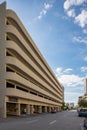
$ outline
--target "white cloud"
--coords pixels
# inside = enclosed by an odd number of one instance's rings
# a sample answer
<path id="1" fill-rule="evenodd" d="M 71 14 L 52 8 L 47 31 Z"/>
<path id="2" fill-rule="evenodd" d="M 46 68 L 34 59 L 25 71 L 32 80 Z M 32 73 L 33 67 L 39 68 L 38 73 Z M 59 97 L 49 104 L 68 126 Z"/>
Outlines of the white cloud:
<path id="1" fill-rule="evenodd" d="M 75 23 L 76 23 L 83 28 L 83 26 L 84 28 L 87 23 L 87 10 L 83 10 L 82 10 L 80 15 L 79 13 L 79 15 L 75 17 Z"/>
<path id="2" fill-rule="evenodd" d="M 86 58 L 85 56 L 84 61 L 87 61 L 87 57 Z"/>
<path id="3" fill-rule="evenodd" d="M 40 19 L 47 14 L 47 12 L 52 6 L 52 4 L 44 3 L 44 6 L 42 10 L 37 18 L 38 19 Z"/>
<path id="4" fill-rule="evenodd" d="M 60 67 L 56 69 L 56 75 L 58 79 L 63 86 L 70 86 L 68 87 L 72 86 L 70 87 L 81 85 L 85 84 L 84 83 L 83 80 L 85 79 L 83 77 L 79 77 L 79 76 L 74 74 L 70 74 L 72 70 L 71 68 L 68 68 L 64 70 L 62 69 L 64 68 Z"/>
<path id="5" fill-rule="evenodd" d="M 70 87 L 74 86 L 74 87 L 79 85 L 83 85 L 84 83 L 83 82 L 83 78 L 82 78 L 77 75 L 72 74 L 70 75 L 63 75 L 58 78 L 59 81 L 65 86 L 70 86 L 68 87 L 72 86 Z"/>
<path id="6" fill-rule="evenodd" d="M 52 7 L 52 4 L 44 3 L 44 9 L 47 10 Z"/>
<path id="7" fill-rule="evenodd" d="M 81 67 L 81 71 L 83 72 L 87 72 L 87 67 L 86 66 L 82 66 L 84 67 Z M 86 56 L 86 58 L 87 58 L 87 57 Z"/>
<path id="8" fill-rule="evenodd" d="M 60 67 L 56 69 L 56 72 L 59 76 L 62 72 L 62 67 Z"/>
<path id="9" fill-rule="evenodd" d="M 67 10 L 67 15 L 70 17 L 75 17 L 75 11 L 76 10 L 72 9 L 68 11 Z"/>
<path id="10" fill-rule="evenodd" d="M 86 34 L 87 34 L 87 29 L 83 29 L 83 33 Z"/>
<path id="11" fill-rule="evenodd" d="M 68 68 L 64 70 L 62 67 L 58 67 L 56 70 L 57 75 L 62 75 L 60 74 L 68 73 L 72 71 L 72 68 Z"/>
<path id="12" fill-rule="evenodd" d="M 72 68 L 68 68 L 63 71 L 64 73 L 68 73 L 72 71 Z"/>
<path id="13" fill-rule="evenodd" d="M 46 10 L 42 10 L 40 13 L 40 16 L 39 14 L 38 19 L 41 19 L 45 14 L 46 16 L 47 11 Z"/>
<path id="14" fill-rule="evenodd" d="M 87 2 L 87 0 L 67 0 L 64 2 L 64 8 L 67 15 L 68 17 L 73 17 L 74 23 L 75 23 L 80 26 L 81 28 L 84 28 L 87 23 L 87 8 L 86 7 L 83 8 L 82 6 L 82 11 L 80 12 L 80 10 L 77 11 L 75 10 L 76 9 L 75 6 L 78 6 L 84 4 L 85 2 Z M 80 12 L 80 13 L 77 14 L 77 12 Z M 77 14 L 77 15 L 76 15 Z M 86 32 L 86 31 L 85 32 Z"/>
<path id="15" fill-rule="evenodd" d="M 83 37 L 73 37 L 73 41 L 76 42 L 87 44 L 87 37 L 81 38 Z"/>
<path id="16" fill-rule="evenodd" d="M 84 94 L 84 77 L 81 77 L 78 75 L 73 74 L 72 71 L 74 69 L 70 68 L 64 69 L 62 67 L 58 67 L 56 70 L 56 75 L 58 79 L 58 80 L 64 87 L 64 91 L 65 89 L 64 94 L 64 98 L 65 102 L 75 102 L 73 103 L 77 104 L 78 98 L 80 96 Z"/>
<path id="17" fill-rule="evenodd" d="M 75 6 L 80 5 L 86 1 L 87 0 L 66 0 L 64 3 L 64 9 L 67 10 L 72 6 L 74 5 Z"/>

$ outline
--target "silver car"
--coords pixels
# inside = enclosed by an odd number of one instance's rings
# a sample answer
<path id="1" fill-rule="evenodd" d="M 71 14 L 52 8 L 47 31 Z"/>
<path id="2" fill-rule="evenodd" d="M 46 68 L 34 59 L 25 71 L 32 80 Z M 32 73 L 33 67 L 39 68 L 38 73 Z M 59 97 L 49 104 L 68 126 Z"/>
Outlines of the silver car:
<path id="1" fill-rule="evenodd" d="M 83 117 L 87 116 L 87 109 L 81 109 L 79 110 L 78 111 L 78 116 L 83 116 Z"/>

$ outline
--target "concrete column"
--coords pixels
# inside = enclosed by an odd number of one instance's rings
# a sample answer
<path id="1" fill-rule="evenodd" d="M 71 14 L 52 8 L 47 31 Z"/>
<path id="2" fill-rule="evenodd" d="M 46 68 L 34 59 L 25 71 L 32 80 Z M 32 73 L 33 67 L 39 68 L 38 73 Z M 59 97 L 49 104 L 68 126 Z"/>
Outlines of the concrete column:
<path id="1" fill-rule="evenodd" d="M 42 106 L 39 106 L 38 108 L 38 112 L 41 113 L 42 113 Z"/>
<path id="2" fill-rule="evenodd" d="M 6 31 L 6 27 L 5 23 L 6 19 L 6 2 L 5 2 L 1 4 L 0 5 L 0 118 L 6 118 L 6 107 L 5 98 L 6 92 L 5 94 L 6 89 L 6 85 L 5 80 L 6 79 L 5 74 L 5 50 L 6 44 L 5 46 L 6 42 L 5 38 L 6 34 L 5 36 Z"/>
<path id="3" fill-rule="evenodd" d="M 29 114 L 30 114 L 30 106 L 31 105 L 27 104 L 27 109 L 26 113 Z"/>
<path id="4" fill-rule="evenodd" d="M 49 107 L 49 112 L 51 112 L 51 107 Z"/>
<path id="5" fill-rule="evenodd" d="M 56 108 L 57 112 L 59 111 L 59 107 Z"/>
<path id="6" fill-rule="evenodd" d="M 18 103 L 17 106 L 17 115 L 20 116 L 20 103 Z"/>
<path id="7" fill-rule="evenodd" d="M 47 112 L 47 106 L 45 106 L 45 112 Z"/>
<path id="8" fill-rule="evenodd" d="M 4 116 L 2 117 L 6 118 L 7 116 L 7 111 L 6 106 L 6 102 L 4 102 L 4 115 L 3 113 Z"/>
<path id="9" fill-rule="evenodd" d="M 30 105 L 30 114 L 33 114 L 34 113 L 34 109 L 33 105 Z"/>

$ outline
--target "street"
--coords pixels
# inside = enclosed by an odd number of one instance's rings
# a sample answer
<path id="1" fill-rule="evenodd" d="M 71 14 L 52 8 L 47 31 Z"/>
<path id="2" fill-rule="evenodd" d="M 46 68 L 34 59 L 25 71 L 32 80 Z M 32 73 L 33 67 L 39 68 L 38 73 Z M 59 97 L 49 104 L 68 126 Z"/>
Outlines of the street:
<path id="1" fill-rule="evenodd" d="M 40 114 L 35 116 L 31 116 L 15 117 L 10 117 L 6 119 L 2 120 L 0 120 L 0 130 L 85 130 L 83 126 L 84 117 L 78 117 L 78 115 L 76 111 L 74 110 L 70 111 L 67 111 L 55 113 Z"/>

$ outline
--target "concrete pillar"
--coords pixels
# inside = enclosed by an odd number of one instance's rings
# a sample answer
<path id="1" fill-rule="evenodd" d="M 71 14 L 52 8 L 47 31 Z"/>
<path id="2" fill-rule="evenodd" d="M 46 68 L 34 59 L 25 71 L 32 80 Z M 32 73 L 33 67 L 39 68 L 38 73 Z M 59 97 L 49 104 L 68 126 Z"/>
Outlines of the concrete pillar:
<path id="1" fill-rule="evenodd" d="M 30 106 L 31 105 L 27 104 L 27 109 L 26 113 L 29 114 L 30 114 Z"/>
<path id="2" fill-rule="evenodd" d="M 45 112 L 47 112 L 47 106 L 45 106 Z"/>
<path id="3" fill-rule="evenodd" d="M 5 38 L 6 34 L 5 36 L 6 32 L 6 28 L 5 30 L 6 26 L 5 24 L 6 18 L 5 19 L 6 15 L 6 2 L 5 2 L 1 4 L 0 5 L 0 57 L 1 55 L 0 60 L 0 118 L 6 118 L 6 107 L 5 98 L 6 92 L 5 94 L 6 90 L 6 86 L 5 79 L 6 79 L 5 74 L 5 48 L 6 44 L 5 46 L 6 42 Z"/>
<path id="4" fill-rule="evenodd" d="M 7 111 L 6 106 L 6 102 L 4 102 L 4 107 L 3 116 L 4 114 L 3 118 L 6 118 L 7 116 Z"/>
<path id="5" fill-rule="evenodd" d="M 59 107 L 56 108 L 57 112 L 59 111 Z"/>
<path id="6" fill-rule="evenodd" d="M 33 114 L 34 113 L 34 109 L 33 105 L 30 105 L 30 114 Z"/>
<path id="7" fill-rule="evenodd" d="M 41 113 L 42 113 L 42 106 L 39 106 L 38 108 L 38 112 Z"/>
<path id="8" fill-rule="evenodd" d="M 51 112 L 51 107 L 49 107 L 49 112 Z"/>
<path id="9" fill-rule="evenodd" d="M 17 115 L 20 116 L 20 103 L 18 103 L 17 106 Z"/>

